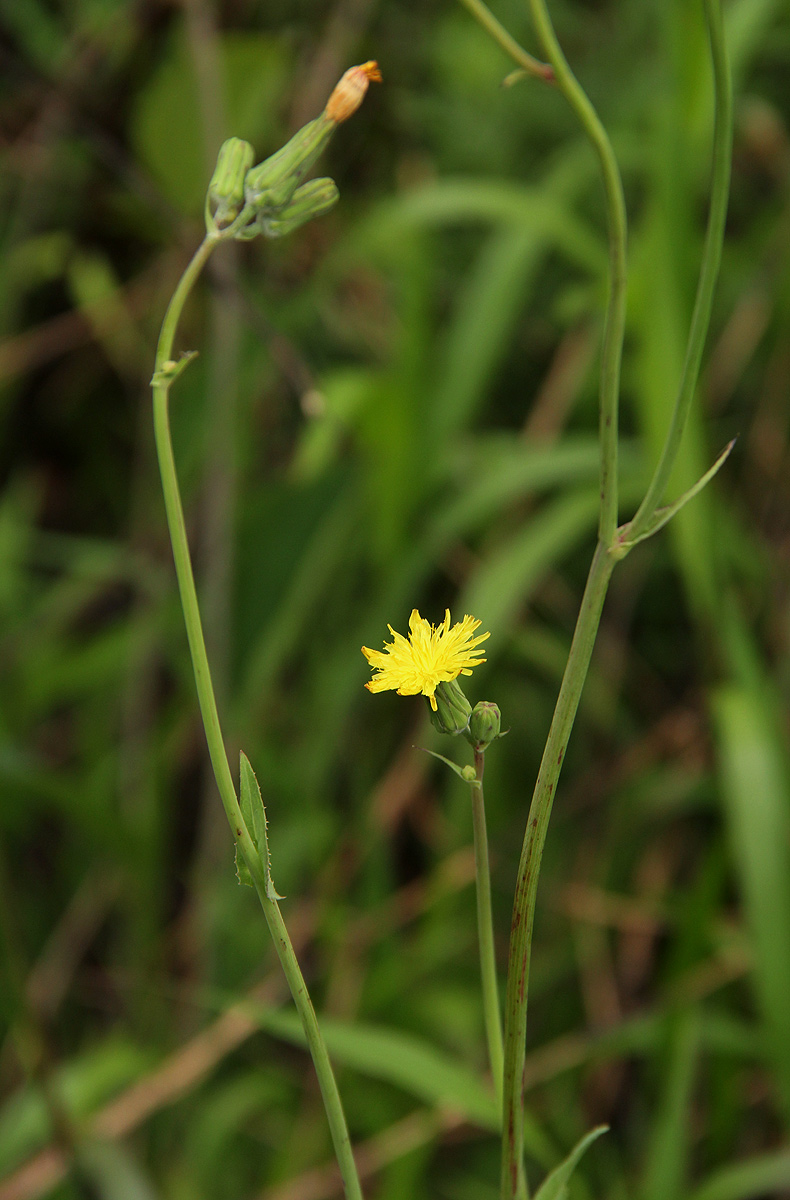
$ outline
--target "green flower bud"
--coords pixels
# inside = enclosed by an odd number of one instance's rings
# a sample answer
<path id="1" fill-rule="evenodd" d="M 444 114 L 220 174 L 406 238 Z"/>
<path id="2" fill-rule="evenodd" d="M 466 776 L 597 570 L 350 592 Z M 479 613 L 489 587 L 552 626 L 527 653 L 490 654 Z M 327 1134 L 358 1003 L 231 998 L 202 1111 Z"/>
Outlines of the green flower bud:
<path id="1" fill-rule="evenodd" d="M 498 706 L 494 702 L 481 701 L 474 708 L 469 719 L 469 739 L 477 751 L 483 751 L 494 740 L 500 736 L 501 716 Z"/>
<path id="2" fill-rule="evenodd" d="M 263 233 L 270 237 L 278 237 L 292 232 L 306 222 L 327 212 L 334 206 L 340 196 L 337 187 L 332 178 L 318 178 L 303 185 L 296 190 L 290 203 L 275 216 L 269 217 L 259 214 L 258 223 Z"/>
<path id="3" fill-rule="evenodd" d="M 206 224 L 209 232 L 225 227 L 233 222 L 244 204 L 245 192 L 245 177 L 254 160 L 254 149 L 248 142 L 232 136 L 224 142 L 220 148 L 214 173 L 209 185 L 206 201 Z"/>
<path id="4" fill-rule="evenodd" d="M 467 783 L 475 783 L 477 776 L 476 771 L 474 767 L 470 765 L 466 765 L 461 770 L 461 776 Z"/>
<path id="5" fill-rule="evenodd" d="M 439 732 L 456 735 L 467 730 L 472 709 L 457 680 L 447 682 L 440 682 L 435 690 L 436 709 L 431 711 L 431 722 Z"/>
<path id="6" fill-rule="evenodd" d="M 276 216 L 288 205 L 305 176 L 325 148 L 336 128 L 336 123 L 323 113 L 298 131 L 285 146 L 267 159 L 247 172 L 245 186 L 246 201 L 265 216 Z"/>

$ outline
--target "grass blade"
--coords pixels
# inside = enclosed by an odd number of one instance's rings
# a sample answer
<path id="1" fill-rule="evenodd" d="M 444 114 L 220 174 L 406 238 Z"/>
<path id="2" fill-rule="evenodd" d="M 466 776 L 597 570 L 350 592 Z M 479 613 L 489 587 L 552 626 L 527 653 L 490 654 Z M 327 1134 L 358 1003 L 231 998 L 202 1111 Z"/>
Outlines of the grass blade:
<path id="1" fill-rule="evenodd" d="M 721 689 L 714 697 L 713 710 L 718 736 L 718 751 L 722 790 L 730 828 L 732 849 L 747 919 L 755 950 L 755 985 L 785 1117 L 790 1119 L 790 1022 L 788 1018 L 790 983 L 790 805 L 784 763 L 764 703 L 753 689 L 733 686 Z"/>

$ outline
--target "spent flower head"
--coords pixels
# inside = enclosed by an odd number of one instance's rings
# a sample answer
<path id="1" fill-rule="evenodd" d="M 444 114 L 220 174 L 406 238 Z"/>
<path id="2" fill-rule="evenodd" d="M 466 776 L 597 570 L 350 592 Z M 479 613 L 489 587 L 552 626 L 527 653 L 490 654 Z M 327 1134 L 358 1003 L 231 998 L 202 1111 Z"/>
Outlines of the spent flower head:
<path id="1" fill-rule="evenodd" d="M 335 87 L 326 106 L 325 114 L 336 123 L 341 123 L 349 118 L 359 108 L 371 82 L 382 82 L 381 72 L 376 61 L 371 60 L 365 63 L 349 68 Z"/>
<path id="2" fill-rule="evenodd" d="M 421 694 L 427 697 L 433 710 L 437 710 L 435 692 L 440 683 L 447 683 L 462 675 L 470 675 L 474 667 L 485 660 L 484 653 L 478 645 L 489 637 L 489 633 L 473 636 L 482 622 L 468 615 L 451 627 L 450 611 L 446 610 L 445 619 L 439 626 L 432 626 L 415 608 L 410 615 L 408 639 L 388 626 L 394 641 L 386 644 L 382 652 L 363 647 L 362 652 L 375 672 L 372 679 L 365 685 L 372 692 L 394 690 L 401 695 Z"/>

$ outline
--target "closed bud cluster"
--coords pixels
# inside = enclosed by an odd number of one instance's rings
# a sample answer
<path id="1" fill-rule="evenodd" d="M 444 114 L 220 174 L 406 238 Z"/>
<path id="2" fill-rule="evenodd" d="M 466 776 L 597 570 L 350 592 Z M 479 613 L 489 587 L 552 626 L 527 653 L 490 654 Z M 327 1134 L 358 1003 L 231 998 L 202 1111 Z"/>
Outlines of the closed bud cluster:
<path id="1" fill-rule="evenodd" d="M 456 679 L 449 682 L 440 682 L 435 689 L 436 708 L 429 713 L 433 725 L 439 732 L 454 735 L 467 732 L 472 708 Z"/>
<path id="2" fill-rule="evenodd" d="M 338 200 L 337 188 L 331 179 L 326 178 L 304 183 L 305 177 L 328 144 L 338 124 L 347 119 L 359 108 L 371 81 L 381 81 L 381 74 L 376 63 L 371 61 L 349 69 L 336 86 L 323 113 L 300 129 L 282 149 L 253 167 L 254 153 L 250 144 L 234 137 L 223 143 L 206 198 L 206 224 L 208 233 L 214 235 L 227 231 L 226 235 L 242 240 L 250 239 L 262 233 L 271 237 L 279 237 L 294 230 L 307 221 L 328 211 Z"/>
<path id="3" fill-rule="evenodd" d="M 469 721 L 468 739 L 476 751 L 484 751 L 489 744 L 501 736 L 501 715 L 498 707 L 494 702 L 480 701 L 473 709 Z"/>

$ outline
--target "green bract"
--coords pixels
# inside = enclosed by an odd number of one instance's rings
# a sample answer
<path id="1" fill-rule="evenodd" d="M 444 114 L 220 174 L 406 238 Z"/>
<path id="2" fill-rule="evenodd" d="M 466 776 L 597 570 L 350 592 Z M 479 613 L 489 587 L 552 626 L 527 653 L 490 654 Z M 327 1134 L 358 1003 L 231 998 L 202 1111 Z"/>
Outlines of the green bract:
<path id="1" fill-rule="evenodd" d="M 432 710 L 430 714 L 433 725 L 441 732 L 453 735 L 465 732 L 468 727 L 472 710 L 468 700 L 457 681 L 453 680 L 448 682 L 440 682 L 435 689 L 436 710 Z"/>
<path id="2" fill-rule="evenodd" d="M 297 188 L 290 203 L 273 216 L 267 216 L 260 212 L 256 222 L 255 231 L 259 230 L 269 237 L 278 237 L 292 232 L 308 221 L 329 211 L 340 197 L 336 184 L 331 178 L 323 177 L 311 181 Z"/>
<path id="3" fill-rule="evenodd" d="M 475 707 L 472 712 L 469 723 L 469 739 L 476 750 L 481 751 L 500 736 L 501 720 L 500 710 L 495 703 L 487 701 L 481 701 Z"/>
<path id="4" fill-rule="evenodd" d="M 325 148 L 337 126 L 335 122 L 322 114 L 301 128 L 285 146 L 264 161 L 247 172 L 245 184 L 245 196 L 247 202 L 255 212 L 274 216 L 288 205 L 305 176 Z"/>
<path id="5" fill-rule="evenodd" d="M 232 136 L 224 142 L 220 148 L 214 173 L 209 184 L 206 201 L 206 222 L 208 231 L 215 231 L 231 224 L 242 209 L 245 197 L 245 179 L 254 159 L 254 150 L 250 143 Z"/>

